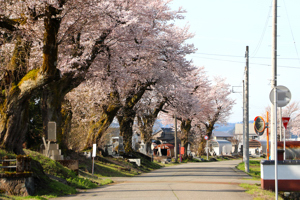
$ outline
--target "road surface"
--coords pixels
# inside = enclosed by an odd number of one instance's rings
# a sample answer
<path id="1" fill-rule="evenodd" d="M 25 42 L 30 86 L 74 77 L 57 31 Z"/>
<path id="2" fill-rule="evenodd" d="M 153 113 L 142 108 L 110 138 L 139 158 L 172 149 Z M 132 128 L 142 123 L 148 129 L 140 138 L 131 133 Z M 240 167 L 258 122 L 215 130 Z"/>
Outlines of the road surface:
<path id="1" fill-rule="evenodd" d="M 245 193 L 245 190 L 238 185 L 241 183 L 252 183 L 250 184 L 260 183 L 260 181 L 246 180 L 244 179 L 251 178 L 246 174 L 234 168 L 241 160 L 229 160 L 231 161 L 190 163 L 177 165 L 157 170 L 134 177 L 125 177 L 120 178 L 116 177 L 111 178 L 116 182 L 114 184 L 95 189 L 85 190 L 87 191 L 75 195 L 71 195 L 54 199 L 59 200 L 120 200 L 124 199 L 129 200 L 197 200 L 201 199 L 206 200 L 249 200 L 254 198 L 249 194 Z"/>

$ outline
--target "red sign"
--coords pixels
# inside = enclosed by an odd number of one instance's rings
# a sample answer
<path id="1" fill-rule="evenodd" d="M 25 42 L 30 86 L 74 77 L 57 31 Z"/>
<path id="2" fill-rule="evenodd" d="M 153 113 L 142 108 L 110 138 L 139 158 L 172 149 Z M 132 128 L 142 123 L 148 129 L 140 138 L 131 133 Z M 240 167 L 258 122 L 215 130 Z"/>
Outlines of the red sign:
<path id="1" fill-rule="evenodd" d="M 180 155 L 181 153 L 183 156 L 185 149 L 184 147 L 183 147 L 181 147 Z"/>
<path id="2" fill-rule="evenodd" d="M 208 136 L 206 134 L 204 137 L 205 140 L 208 140 Z"/>
<path id="3" fill-rule="evenodd" d="M 282 117 L 282 121 L 283 125 L 285 128 L 286 130 L 287 128 L 287 126 L 290 119 L 290 117 Z"/>

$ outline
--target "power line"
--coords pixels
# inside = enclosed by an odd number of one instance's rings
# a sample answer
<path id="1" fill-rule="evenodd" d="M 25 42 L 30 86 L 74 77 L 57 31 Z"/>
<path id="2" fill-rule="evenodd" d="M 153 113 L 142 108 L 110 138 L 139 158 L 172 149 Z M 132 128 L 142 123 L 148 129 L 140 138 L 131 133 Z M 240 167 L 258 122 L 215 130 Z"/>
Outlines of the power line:
<path id="1" fill-rule="evenodd" d="M 253 57 L 257 54 L 258 50 L 259 50 L 263 40 L 266 30 L 267 29 L 270 16 L 272 8 L 272 0 L 271 1 L 271 2 L 268 13 L 264 28 L 261 36 L 257 46 L 254 51 L 253 53 Z"/>
<path id="2" fill-rule="evenodd" d="M 289 18 L 289 16 L 287 10 L 286 4 L 285 1 L 283 1 L 284 3 L 286 13 L 289 24 L 290 29 L 293 40 L 294 48 L 295 46 L 296 54 L 297 54 L 299 63 L 300 63 L 300 61 L 298 51 L 297 49 L 295 40 L 291 25 Z"/>
<path id="3" fill-rule="evenodd" d="M 207 59 L 219 61 L 231 62 L 238 63 L 245 63 L 241 61 L 228 60 L 215 58 L 203 57 L 195 56 L 191 56 L 193 57 L 205 59 Z M 271 66 L 271 64 L 256 63 L 250 62 L 252 65 L 256 65 L 267 66 Z M 279 66 L 279 65 L 276 67 L 287 68 L 300 69 L 300 67 L 288 66 Z"/>
<path id="4" fill-rule="evenodd" d="M 193 53 L 196 54 L 202 55 L 215 56 L 229 57 L 233 57 L 244 58 L 244 56 L 230 55 L 222 54 L 218 54 L 202 53 Z M 253 57 L 255 56 L 251 57 L 250 55 L 250 58 L 255 59 L 271 59 L 271 57 Z M 299 60 L 299 58 L 277 58 L 279 59 L 286 60 L 284 59 L 291 60 Z"/>

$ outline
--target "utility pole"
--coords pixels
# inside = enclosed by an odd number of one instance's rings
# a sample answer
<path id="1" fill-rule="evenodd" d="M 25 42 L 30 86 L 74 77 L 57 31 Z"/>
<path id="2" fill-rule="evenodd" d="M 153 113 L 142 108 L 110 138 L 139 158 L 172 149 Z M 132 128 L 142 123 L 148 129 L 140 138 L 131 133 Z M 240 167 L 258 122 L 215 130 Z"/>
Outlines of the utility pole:
<path id="1" fill-rule="evenodd" d="M 245 86 L 244 97 L 245 105 L 244 110 L 245 108 L 244 115 L 244 126 L 245 140 L 244 145 L 245 143 L 244 152 L 245 157 L 244 160 L 245 166 L 245 170 L 248 174 L 249 172 L 249 48 L 250 47 L 246 46 L 246 55 L 245 53 L 246 58 L 245 77 Z"/>
<path id="2" fill-rule="evenodd" d="M 179 161 L 178 160 L 178 151 L 177 153 L 178 148 L 177 135 L 177 117 L 175 114 L 175 132 L 174 139 L 175 137 L 174 143 L 175 141 L 175 147 L 174 151 L 175 155 L 175 162 Z"/>
<path id="3" fill-rule="evenodd" d="M 243 101 L 243 106 L 242 108 L 243 112 L 242 117 L 243 115 L 243 133 L 242 137 L 243 145 L 242 149 L 243 155 L 243 162 L 245 159 L 245 113 L 244 115 L 245 111 L 245 97 L 244 99 L 245 95 L 244 97 L 245 86 L 244 81 L 243 79 L 242 86 L 242 92 L 235 92 L 233 88 L 234 87 L 241 87 L 239 86 L 233 86 L 232 89 L 232 93 L 242 93 Z"/>
<path id="4" fill-rule="evenodd" d="M 271 115 L 272 125 L 271 129 L 272 133 L 271 142 L 271 159 L 276 161 L 275 162 L 275 200 L 278 200 L 278 168 L 277 147 L 277 87 L 277 36 L 277 0 L 273 0 L 273 28 L 272 35 L 273 33 L 272 41 L 273 39 L 272 46 L 272 82 L 271 84 L 274 91 L 274 103 L 272 104 L 271 111 Z"/>
<path id="5" fill-rule="evenodd" d="M 271 86 L 274 91 L 277 85 L 277 0 L 273 0 L 273 17 L 272 42 L 272 75 Z M 275 117 L 277 117 L 277 106 L 276 108 L 275 104 L 271 104 L 271 160 L 275 160 L 275 142 L 277 139 L 277 135 L 276 133 L 277 127 L 275 127 L 275 121 L 276 123 Z M 277 99 L 277 98 L 278 97 L 274 98 Z"/>
<path id="6" fill-rule="evenodd" d="M 245 122 L 246 124 L 245 115 L 245 80 L 243 80 L 243 160 L 245 163 L 246 159 L 246 153 L 245 155 L 246 150 L 246 146 L 245 131 Z"/>

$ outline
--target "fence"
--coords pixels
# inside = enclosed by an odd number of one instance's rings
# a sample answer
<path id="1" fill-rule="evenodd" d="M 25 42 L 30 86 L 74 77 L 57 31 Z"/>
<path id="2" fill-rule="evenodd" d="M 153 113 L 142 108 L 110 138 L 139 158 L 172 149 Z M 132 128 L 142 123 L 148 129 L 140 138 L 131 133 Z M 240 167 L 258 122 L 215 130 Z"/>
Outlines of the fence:
<path id="1" fill-rule="evenodd" d="M 1 160 L 0 161 L 2 164 L 2 166 L 0 166 L 1 170 L 2 168 L 4 172 L 9 171 L 11 170 L 9 169 L 15 169 L 16 171 L 16 173 L 31 172 L 31 158 L 27 156 L 20 155 L 15 159 L 9 159 L 5 158 Z M 11 162 L 15 162 L 15 164 L 11 164 Z"/>

